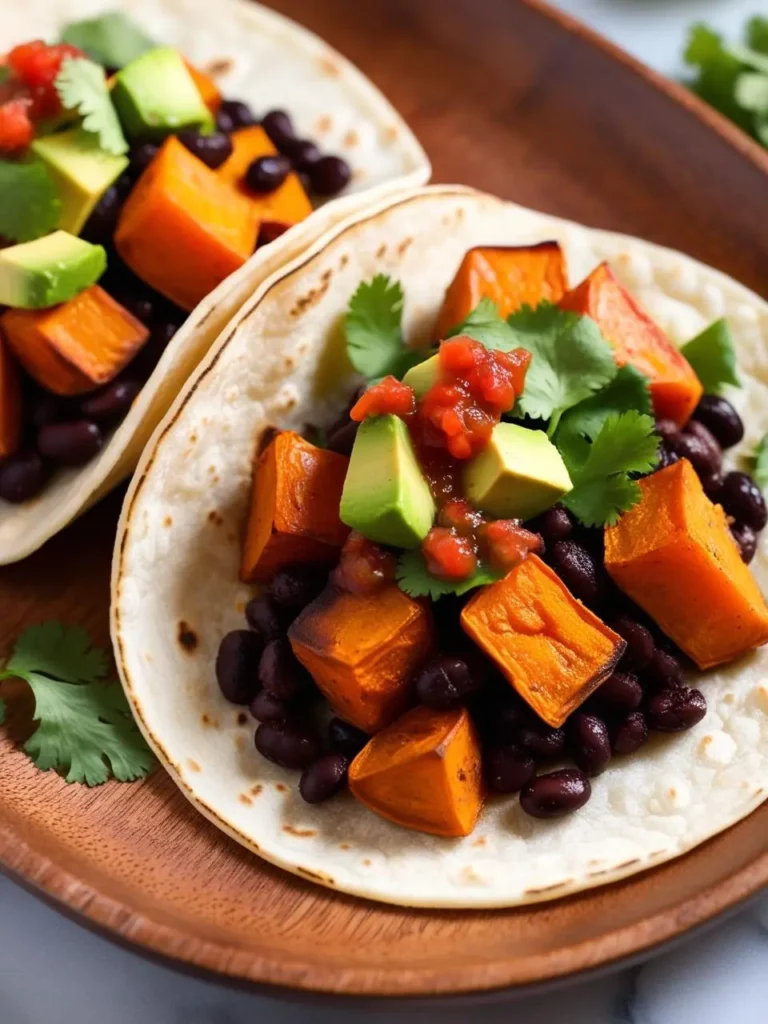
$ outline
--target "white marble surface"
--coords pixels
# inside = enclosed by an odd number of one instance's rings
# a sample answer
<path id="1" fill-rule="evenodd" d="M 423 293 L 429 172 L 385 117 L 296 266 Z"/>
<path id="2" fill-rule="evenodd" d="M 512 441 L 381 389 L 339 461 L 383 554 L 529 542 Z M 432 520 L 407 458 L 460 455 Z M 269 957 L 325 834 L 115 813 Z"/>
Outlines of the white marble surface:
<path id="1" fill-rule="evenodd" d="M 424 1024 L 451 1024 L 473 1018 L 491 1023 L 514 1020 L 516 1024 L 765 1024 L 768 1020 L 768 897 L 755 903 L 731 919 L 636 968 L 545 994 L 470 1010 L 465 1006 L 411 1009 L 382 1007 L 289 1005 L 184 977 L 118 948 L 62 918 L 7 881 L 0 878 L 0 1024 L 243 1024 L 257 1020 L 274 1024 L 339 1024 L 364 1019 L 371 1022 L 418 1020 Z M 767 0 L 558 0 L 560 6 L 585 20 L 663 72 L 675 73 L 686 24 L 700 16 L 734 34 L 748 15 L 761 10 L 768 14 Z"/>

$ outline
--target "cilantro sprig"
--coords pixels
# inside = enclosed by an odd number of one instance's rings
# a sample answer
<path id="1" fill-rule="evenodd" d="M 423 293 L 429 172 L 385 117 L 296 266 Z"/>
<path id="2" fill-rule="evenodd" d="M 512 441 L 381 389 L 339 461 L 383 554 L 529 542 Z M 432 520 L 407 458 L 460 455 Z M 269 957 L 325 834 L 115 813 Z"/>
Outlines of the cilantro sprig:
<path id="1" fill-rule="evenodd" d="M 391 374 L 399 379 L 413 366 L 423 361 L 433 354 L 433 350 L 407 348 L 402 329 L 404 294 L 400 283 L 383 274 L 378 274 L 369 281 L 360 284 L 350 300 L 344 322 L 348 356 L 354 368 L 372 383 Z"/>
<path id="2" fill-rule="evenodd" d="M 402 552 L 399 557 L 396 573 L 397 582 L 400 588 L 412 598 L 427 597 L 434 601 L 446 595 L 455 594 L 460 596 L 478 587 L 495 582 L 502 577 L 503 573 L 499 573 L 487 566 L 481 565 L 472 576 L 464 580 L 451 582 L 438 579 L 429 573 L 423 554 L 418 548 Z"/>
<path id="3" fill-rule="evenodd" d="M 31 241 L 56 229 L 61 212 L 61 201 L 53 179 L 45 164 L 39 160 L 33 159 L 21 162 L 0 160 L 0 236 L 14 242 Z"/>
<path id="4" fill-rule="evenodd" d="M 146 776 L 153 766 L 154 758 L 132 718 L 122 689 L 117 681 L 105 682 L 109 663 L 106 651 L 93 645 L 87 631 L 50 621 L 29 628 L 20 636 L 10 657 L 0 673 L 0 681 L 11 678 L 23 679 L 30 686 L 35 702 L 34 720 L 39 724 L 23 748 L 40 770 L 57 770 L 69 783 L 78 782 L 91 786 L 100 785 L 112 777 L 119 781 L 132 781 Z"/>
<path id="5" fill-rule="evenodd" d="M 720 394 L 726 384 L 741 387 L 737 369 L 737 361 L 732 337 L 727 323 L 723 318 L 712 323 L 694 338 L 681 347 L 681 351 L 694 370 L 704 388 L 706 394 Z"/>
<path id="6" fill-rule="evenodd" d="M 65 26 L 61 34 L 61 41 L 76 47 L 84 52 L 94 61 L 108 68 L 121 68 L 154 47 L 155 43 L 130 17 L 119 11 L 111 11 L 96 17 L 71 23 Z"/>
<path id="7" fill-rule="evenodd" d="M 758 443 L 753 453 L 749 456 L 745 458 L 745 466 L 755 482 L 762 490 L 768 491 L 768 435 L 765 435 Z"/>
<path id="8" fill-rule="evenodd" d="M 63 107 L 67 110 L 79 114 L 82 118 L 82 130 L 92 136 L 100 149 L 112 155 L 124 155 L 129 149 L 108 89 L 104 69 L 92 61 L 84 58 L 70 58 L 64 61 L 55 82 L 55 86 Z"/>

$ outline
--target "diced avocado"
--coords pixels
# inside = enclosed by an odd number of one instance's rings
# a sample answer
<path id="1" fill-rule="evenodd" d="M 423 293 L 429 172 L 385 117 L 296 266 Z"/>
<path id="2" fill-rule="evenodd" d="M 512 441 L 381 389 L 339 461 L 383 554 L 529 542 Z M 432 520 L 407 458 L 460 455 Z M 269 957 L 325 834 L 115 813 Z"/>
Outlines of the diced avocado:
<path id="1" fill-rule="evenodd" d="M 413 389 L 417 400 L 421 400 L 437 381 L 439 370 L 439 356 L 435 355 L 410 368 L 404 376 L 402 382 Z"/>
<path id="2" fill-rule="evenodd" d="M 150 50 L 130 63 L 117 73 L 112 91 L 112 98 L 128 137 L 160 140 L 168 135 L 190 128 L 198 128 L 206 132 L 212 131 L 214 126 L 213 118 L 180 54 L 174 49 L 165 47 Z"/>
<path id="3" fill-rule="evenodd" d="M 67 301 L 96 282 L 106 268 L 106 254 L 103 247 L 92 244 L 61 230 L 42 238 L 0 250 L 0 304 L 16 308 L 33 309 L 45 308 Z"/>
<path id="4" fill-rule="evenodd" d="M 365 419 L 358 430 L 345 480 L 340 507 L 340 517 L 343 522 L 371 540 L 384 544 L 406 548 L 417 547 L 433 525 L 436 509 L 428 484 L 420 469 L 408 430 L 404 422 L 393 414 Z"/>
<path id="5" fill-rule="evenodd" d="M 100 150 L 79 128 L 39 138 L 30 147 L 47 165 L 53 177 L 62 202 L 62 210 L 58 227 L 75 235 L 79 234 L 94 208 L 104 193 L 128 165 L 129 157 L 112 155 Z"/>
<path id="6" fill-rule="evenodd" d="M 544 511 L 571 490 L 572 484 L 566 467 L 558 450 L 543 431 L 529 429 L 517 424 L 503 422 L 494 427 L 488 446 L 466 465 L 463 479 L 465 494 L 474 507 L 497 518 L 517 518 L 526 520 Z"/>

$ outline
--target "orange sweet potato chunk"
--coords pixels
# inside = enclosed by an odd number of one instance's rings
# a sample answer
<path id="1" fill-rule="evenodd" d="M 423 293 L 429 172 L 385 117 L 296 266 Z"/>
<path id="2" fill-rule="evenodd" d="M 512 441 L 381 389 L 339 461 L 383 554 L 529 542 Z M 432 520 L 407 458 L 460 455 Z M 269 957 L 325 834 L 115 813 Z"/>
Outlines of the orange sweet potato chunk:
<path id="1" fill-rule="evenodd" d="M 657 622 L 663 631 L 702 669 L 729 662 L 747 651 L 768 642 L 768 608 L 751 571 L 743 561 L 729 530 L 725 511 L 706 497 L 696 471 L 686 459 L 639 481 L 643 499 L 605 533 L 605 566 L 616 583 Z"/>
<path id="2" fill-rule="evenodd" d="M 557 575 L 535 555 L 531 555 L 498 582 L 480 589 L 462 610 L 461 619 L 464 630 L 496 663 L 506 678 L 543 720 L 557 728 L 613 671 L 626 646 L 623 640 L 571 594 Z"/>
<path id="3" fill-rule="evenodd" d="M 222 102 L 222 96 L 216 84 L 210 76 L 196 67 L 184 58 L 185 65 L 196 86 L 202 97 L 204 102 L 211 112 L 215 114 L 218 112 Z"/>
<path id="4" fill-rule="evenodd" d="M 546 242 L 537 245 L 518 247 L 476 247 L 467 252 L 446 294 L 435 331 L 436 338 L 444 339 L 450 330 L 461 323 L 484 296 L 495 302 L 504 318 L 526 304 L 534 306 L 545 300 L 555 303 L 559 301 L 567 289 L 566 268 L 562 251 L 556 242 Z"/>
<path id="5" fill-rule="evenodd" d="M 394 584 L 388 584 L 372 594 L 356 594 L 330 586 L 300 614 L 289 629 L 289 637 L 293 650 L 339 715 L 370 734 L 388 725 L 412 703 L 414 674 L 433 647 L 433 624 L 429 608 L 409 597 Z"/>
<path id="6" fill-rule="evenodd" d="M 112 380 L 127 364 L 147 341 L 149 333 L 146 327 L 98 286 L 94 285 L 65 303 L 44 310 L 8 309 L 0 318 L 0 324 L 9 346 L 27 372 L 44 388 L 58 395 L 75 395 L 85 393 Z"/>
<path id="7" fill-rule="evenodd" d="M 465 836 L 473 831 L 483 803 L 482 765 L 480 743 L 469 713 L 463 708 L 440 712 L 421 706 L 411 710 L 373 738 L 353 761 L 349 771 L 349 783 L 352 794 L 370 810 L 406 828 L 447 837 Z"/>
<path id="8" fill-rule="evenodd" d="M 247 201 L 183 146 L 176 137 L 170 136 L 141 176 L 122 209 L 115 236 L 115 244 L 120 256 L 141 279 L 185 310 L 191 310 L 222 281 L 241 266 L 252 255 L 256 242 L 257 226 Z"/>
<path id="9" fill-rule="evenodd" d="M 292 431 L 285 431 L 276 435 L 258 458 L 254 469 L 250 511 L 245 540 L 241 570 L 241 578 L 246 582 L 267 580 L 278 570 L 286 566 L 304 563 L 329 564 L 335 561 L 350 529 L 339 520 L 339 508 L 348 459 L 338 453 L 317 448 Z"/>
<path id="10" fill-rule="evenodd" d="M 20 381 L 16 366 L 9 352 L 8 346 L 0 334 L 0 459 L 5 458 L 18 450 L 21 438 L 21 400 Z"/>
<path id="11" fill-rule="evenodd" d="M 258 194 L 247 188 L 243 179 L 250 164 L 257 158 L 276 154 L 277 150 L 261 126 L 255 125 L 232 132 L 233 153 L 217 172 L 220 179 L 234 186 L 238 193 L 248 199 L 253 213 L 258 222 L 266 221 L 277 222 L 290 226 L 297 224 L 312 213 L 312 205 L 296 173 L 292 171 L 281 186 L 271 192 Z"/>
<path id="12" fill-rule="evenodd" d="M 561 307 L 589 316 L 596 321 L 607 341 L 613 346 L 619 366 L 629 364 L 650 378 L 653 403 L 658 417 L 671 419 L 680 426 L 686 425 L 704 390 L 693 369 L 680 351 L 646 313 L 617 279 L 607 264 L 603 263 L 560 301 Z"/>

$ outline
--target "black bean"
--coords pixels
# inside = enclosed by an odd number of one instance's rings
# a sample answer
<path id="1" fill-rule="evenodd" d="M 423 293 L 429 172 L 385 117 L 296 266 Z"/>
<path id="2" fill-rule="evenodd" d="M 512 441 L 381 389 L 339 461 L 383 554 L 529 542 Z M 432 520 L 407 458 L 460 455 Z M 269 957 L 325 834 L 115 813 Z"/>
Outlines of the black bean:
<path id="1" fill-rule="evenodd" d="M 693 414 L 693 418 L 705 425 L 724 449 L 732 447 L 740 442 L 744 435 L 744 425 L 737 411 L 727 399 L 717 395 L 708 394 L 703 396 Z"/>
<path id="2" fill-rule="evenodd" d="M 517 792 L 535 777 L 535 763 L 531 756 L 513 744 L 507 744 L 487 751 L 484 758 L 484 763 L 487 785 L 491 791 L 501 793 L 513 793 Z"/>
<path id="3" fill-rule="evenodd" d="M 257 248 L 271 243 L 276 240 L 289 230 L 290 225 L 279 221 L 262 221 L 259 226 L 259 231 L 257 241 Z"/>
<path id="4" fill-rule="evenodd" d="M 719 503 L 724 477 L 720 471 L 710 474 L 703 474 L 700 478 L 702 486 L 707 496 L 712 502 Z"/>
<path id="5" fill-rule="evenodd" d="M 680 457 L 676 452 L 672 451 L 666 443 L 662 443 L 659 448 L 657 470 L 661 470 L 680 461 Z"/>
<path id="6" fill-rule="evenodd" d="M 319 148 L 313 141 L 305 139 L 297 139 L 287 146 L 284 151 L 291 161 L 294 168 L 299 171 L 310 172 L 312 166 L 322 157 Z"/>
<path id="7" fill-rule="evenodd" d="M 222 693 L 226 699 L 235 704 L 249 704 L 259 690 L 258 667 L 264 643 L 257 634 L 247 630 L 236 630 L 224 635 L 217 654 L 215 670 L 218 683 Z"/>
<path id="8" fill-rule="evenodd" d="M 107 188 L 94 208 L 82 230 L 81 235 L 85 240 L 94 244 L 100 244 L 111 243 L 116 229 L 123 199 L 116 185 L 112 185 Z"/>
<path id="9" fill-rule="evenodd" d="M 32 451 L 16 452 L 0 462 L 0 498 L 8 502 L 16 504 L 24 502 L 36 496 L 42 489 L 45 483 L 47 475 L 43 461 L 37 452 Z"/>
<path id="10" fill-rule="evenodd" d="M 633 711 L 614 730 L 612 741 L 612 749 L 615 754 L 626 755 L 633 753 L 645 743 L 648 737 L 648 727 L 644 714 L 640 711 Z"/>
<path id="11" fill-rule="evenodd" d="M 296 139 L 295 130 L 291 118 L 285 111 L 277 109 L 269 111 L 263 118 L 262 125 L 266 133 L 276 148 L 282 152 L 286 152 Z"/>
<path id="12" fill-rule="evenodd" d="M 326 585 L 328 577 L 328 573 L 310 566 L 297 566 L 277 571 L 269 584 L 268 593 L 276 605 L 298 612 L 317 597 Z"/>
<path id="13" fill-rule="evenodd" d="M 117 191 L 121 203 L 125 201 L 133 188 L 137 178 L 132 168 L 130 166 L 116 181 L 114 185 Z"/>
<path id="14" fill-rule="evenodd" d="M 132 147 L 130 154 L 130 163 L 131 169 L 137 178 L 151 163 L 159 151 L 160 147 L 158 144 L 151 142 L 143 142 Z"/>
<path id="15" fill-rule="evenodd" d="M 328 753 L 304 769 L 299 782 L 299 792 L 304 801 L 311 804 L 323 802 L 337 793 L 346 783 L 349 764 L 348 758 L 340 753 Z"/>
<path id="16" fill-rule="evenodd" d="M 730 525 L 730 530 L 739 549 L 743 561 L 747 564 L 751 563 L 757 551 L 757 536 L 754 530 L 746 524 L 734 523 Z"/>
<path id="17" fill-rule="evenodd" d="M 598 704 L 615 713 L 628 713 L 638 708 L 642 701 L 643 695 L 643 690 L 636 676 L 630 672 L 616 671 L 595 691 L 594 698 Z"/>
<path id="18" fill-rule="evenodd" d="M 37 447 L 40 454 L 60 466 L 74 467 L 83 465 L 96 455 L 102 448 L 104 438 L 101 430 L 97 424 L 84 419 L 69 422 L 49 424 L 38 431 L 37 440 Z"/>
<path id="19" fill-rule="evenodd" d="M 416 696 L 420 703 L 436 710 L 447 710 L 463 702 L 474 689 L 474 681 L 467 665 L 462 659 L 448 655 L 439 655 L 426 664 L 416 678 Z"/>
<path id="20" fill-rule="evenodd" d="M 259 725 L 255 734 L 255 746 L 261 755 L 276 764 L 287 769 L 302 770 L 318 758 L 321 752 L 317 737 L 305 724 L 286 722 L 265 722 Z"/>
<path id="21" fill-rule="evenodd" d="M 546 549 L 550 550 L 557 542 L 568 540 L 573 532 L 573 521 L 567 509 L 561 505 L 555 505 L 538 516 L 528 524 L 528 528 L 533 532 L 539 533 L 543 538 Z"/>
<path id="22" fill-rule="evenodd" d="M 369 739 L 368 735 L 356 727 L 337 717 L 333 717 L 328 724 L 328 739 L 330 747 L 352 759 L 360 752 L 367 743 Z"/>
<path id="23" fill-rule="evenodd" d="M 282 185 L 290 172 L 291 166 L 288 158 L 280 154 L 257 157 L 249 166 L 245 175 L 245 183 L 250 190 L 257 193 L 270 193 Z"/>
<path id="24" fill-rule="evenodd" d="M 99 391 L 83 397 L 80 402 L 80 412 L 88 419 L 103 425 L 113 425 L 123 419 L 141 390 L 141 384 L 138 380 L 127 378 L 118 378 Z"/>
<path id="25" fill-rule="evenodd" d="M 230 157 L 233 151 L 233 145 L 229 135 L 222 132 L 215 132 L 208 135 L 192 130 L 186 130 L 179 133 L 178 138 L 189 151 L 211 169 L 217 169 Z"/>
<path id="26" fill-rule="evenodd" d="M 664 442 L 669 442 L 674 445 L 680 435 L 680 429 L 673 420 L 663 418 L 656 421 L 656 431 Z"/>
<path id="27" fill-rule="evenodd" d="M 622 666 L 634 670 L 644 668 L 650 661 L 655 651 L 655 643 L 651 632 L 643 625 L 630 615 L 625 613 L 619 613 L 610 620 L 611 628 L 625 640 L 627 646 L 621 660 Z"/>
<path id="28" fill-rule="evenodd" d="M 250 107 L 244 102 L 237 100 L 223 100 L 216 118 L 219 131 L 226 132 L 256 124 L 257 119 Z"/>
<path id="29" fill-rule="evenodd" d="M 274 639 L 284 634 L 286 630 L 287 623 L 283 613 L 266 594 L 262 594 L 248 601 L 245 611 L 245 616 L 249 626 L 263 637 L 265 641 Z"/>
<path id="30" fill-rule="evenodd" d="M 722 464 L 722 450 L 710 431 L 700 422 L 692 420 L 674 443 L 674 451 L 682 458 L 686 458 L 690 461 L 697 473 L 703 476 L 708 476 L 719 471 Z"/>
<path id="31" fill-rule="evenodd" d="M 704 718 L 707 709 L 705 697 L 698 689 L 681 687 L 676 689 L 665 689 L 654 695 L 648 703 L 646 713 L 650 728 L 662 732 L 678 732 L 690 729 Z"/>
<path id="32" fill-rule="evenodd" d="M 296 658 L 287 639 L 272 639 L 265 645 L 259 664 L 258 673 L 259 681 L 264 690 L 281 700 L 291 700 L 298 696 L 304 686 L 306 679 L 306 671 Z"/>
<path id="33" fill-rule="evenodd" d="M 329 433 L 328 438 L 328 448 L 333 451 L 349 456 L 352 450 L 359 426 L 360 424 L 348 418 L 344 425 Z"/>
<path id="34" fill-rule="evenodd" d="M 42 390 L 33 392 L 24 402 L 26 419 L 34 428 L 38 429 L 51 423 L 58 422 L 71 418 L 72 409 L 69 403 L 61 397 Z"/>
<path id="35" fill-rule="evenodd" d="M 749 475 L 742 472 L 734 471 L 727 474 L 723 483 L 720 500 L 726 512 L 738 522 L 746 524 L 758 532 L 762 530 L 768 521 L 768 509 L 762 492 Z"/>
<path id="36" fill-rule="evenodd" d="M 351 178 L 351 169 L 349 164 L 343 159 L 337 156 L 330 155 L 322 157 L 308 168 L 311 190 L 318 196 L 333 196 L 344 190 Z"/>
<path id="37" fill-rule="evenodd" d="M 523 810 L 531 816 L 544 819 L 559 817 L 572 812 L 584 806 L 591 796 L 591 785 L 586 775 L 578 769 L 563 769 L 539 776 L 523 787 L 520 797 L 520 803 Z"/>
<path id="38" fill-rule="evenodd" d="M 672 689 L 682 687 L 684 683 L 684 673 L 681 663 L 675 656 L 661 648 L 657 648 L 652 658 L 643 671 L 643 678 L 647 681 L 656 689 Z"/>
<path id="39" fill-rule="evenodd" d="M 550 761 L 555 760 L 563 754 L 566 744 L 566 736 L 564 730 L 560 728 L 554 728 L 541 721 L 533 719 L 521 726 L 518 732 L 518 741 L 521 747 L 539 761 Z"/>
<path id="40" fill-rule="evenodd" d="M 569 745 L 572 756 L 578 767 L 589 776 L 597 776 L 605 770 L 611 758 L 611 747 L 608 729 L 604 720 L 593 714 L 578 711 L 568 722 Z"/>
<path id="41" fill-rule="evenodd" d="M 263 689 L 253 699 L 250 703 L 250 712 L 255 719 L 261 722 L 285 722 L 290 718 L 292 710 L 290 704 L 279 699 Z"/>
<path id="42" fill-rule="evenodd" d="M 578 599 L 589 605 L 597 604 L 604 595 L 606 585 L 604 569 L 584 546 L 574 541 L 559 541 L 553 547 L 549 556 L 553 568 L 573 595 Z"/>

